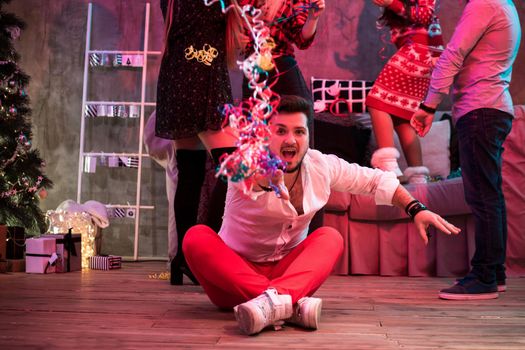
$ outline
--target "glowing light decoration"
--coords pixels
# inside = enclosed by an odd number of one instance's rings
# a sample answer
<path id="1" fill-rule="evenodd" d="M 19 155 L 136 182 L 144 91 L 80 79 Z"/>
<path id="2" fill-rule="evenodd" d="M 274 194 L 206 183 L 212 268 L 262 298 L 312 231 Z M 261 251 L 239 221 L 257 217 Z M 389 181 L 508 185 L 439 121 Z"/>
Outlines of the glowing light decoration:
<path id="1" fill-rule="evenodd" d="M 0 198 L 4 198 L 18 195 L 22 192 L 36 193 L 39 189 L 43 178 L 42 176 L 38 176 L 36 182 L 32 186 L 28 177 L 22 176 L 16 184 L 11 184 L 12 186 L 10 190 L 0 193 Z"/>
<path id="2" fill-rule="evenodd" d="M 91 215 L 85 212 L 68 212 L 60 210 L 49 210 L 46 214 L 46 219 L 49 225 L 47 233 L 52 234 L 60 234 L 67 233 L 70 227 L 72 229 L 72 233 L 81 233 L 82 246 L 81 250 L 82 262 L 82 268 L 89 268 L 89 258 L 95 255 L 95 242 L 96 226 L 91 219 Z"/>

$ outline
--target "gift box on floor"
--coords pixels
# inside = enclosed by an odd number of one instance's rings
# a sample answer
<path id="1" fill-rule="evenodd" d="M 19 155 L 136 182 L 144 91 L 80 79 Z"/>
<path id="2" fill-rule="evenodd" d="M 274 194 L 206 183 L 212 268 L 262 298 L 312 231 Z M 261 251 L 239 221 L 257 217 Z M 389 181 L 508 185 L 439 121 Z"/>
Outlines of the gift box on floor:
<path id="1" fill-rule="evenodd" d="M 62 209 L 52 210 L 48 210 L 46 213 L 46 218 L 49 223 L 47 234 L 59 234 L 66 233 L 71 228 L 73 232 L 81 234 L 82 240 L 82 251 L 80 254 L 82 257 L 82 268 L 89 268 L 89 256 L 95 255 L 94 248 L 95 233 L 97 226 L 93 223 L 95 216 L 93 216 L 84 211 L 78 213 L 76 210 L 82 209 L 83 210 L 87 209 L 85 206 L 89 201 L 82 205 L 83 208 L 79 208 L 79 204 L 71 200 L 66 200 L 58 206 Z M 70 212 L 63 210 L 68 208 L 74 211 Z M 100 203 L 105 209 L 104 205 Z"/>
<path id="2" fill-rule="evenodd" d="M 25 231 L 23 227 L 7 227 L 6 255 L 6 259 L 24 259 L 25 239 Z"/>
<path id="3" fill-rule="evenodd" d="M 26 240 L 26 273 L 55 273 L 55 264 L 58 257 L 56 253 L 56 238 L 43 238 L 32 238 Z"/>
<path id="4" fill-rule="evenodd" d="M 90 269 L 99 270 L 107 270 L 121 268 L 121 264 L 122 258 L 119 256 L 108 255 L 110 256 L 94 256 L 90 257 L 90 261 L 89 265 Z"/>
<path id="5" fill-rule="evenodd" d="M 0 225 L 0 261 L 5 261 L 6 259 L 6 249 L 7 231 L 7 226 L 3 225 Z"/>
<path id="6" fill-rule="evenodd" d="M 25 259 L 9 259 L 7 260 L 6 261 L 6 268 L 7 272 L 24 272 L 25 270 Z"/>
<path id="7" fill-rule="evenodd" d="M 50 234 L 42 235 L 39 237 L 50 238 L 56 238 L 56 253 L 58 257 L 56 264 L 56 272 L 59 273 L 65 272 L 78 271 L 82 269 L 81 240 L 81 234 L 73 234 L 70 232 L 66 234 Z"/>

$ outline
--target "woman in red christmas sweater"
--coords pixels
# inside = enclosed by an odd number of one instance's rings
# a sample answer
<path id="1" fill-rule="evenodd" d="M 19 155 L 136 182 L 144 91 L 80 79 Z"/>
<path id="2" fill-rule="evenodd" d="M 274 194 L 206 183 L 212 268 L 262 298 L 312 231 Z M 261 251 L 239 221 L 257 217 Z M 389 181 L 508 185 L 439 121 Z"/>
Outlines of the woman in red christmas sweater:
<path id="1" fill-rule="evenodd" d="M 422 165 L 421 147 L 415 131 L 411 127 L 409 122 L 412 115 L 418 108 L 428 89 L 433 66 L 443 49 L 443 40 L 440 27 L 435 13 L 435 0 L 373 0 L 375 5 L 385 9 L 378 21 L 378 26 L 386 26 L 390 28 L 391 40 L 396 46 L 398 50 L 385 66 L 377 78 L 373 87 L 366 99 L 366 104 L 370 113 L 378 148 L 373 154 L 371 162 L 372 166 L 384 170 L 394 171 L 398 176 L 403 175 L 397 163 L 400 154 L 394 146 L 394 128 L 398 136 L 409 167 L 404 172 L 407 182 L 416 183 L 426 182 L 428 169 Z"/>
<path id="2" fill-rule="evenodd" d="M 240 6 L 249 5 L 261 10 L 262 14 L 261 18 L 269 29 L 269 33 L 274 42 L 275 46 L 272 50 L 272 57 L 275 67 L 268 71 L 268 84 L 272 91 L 280 95 L 293 95 L 300 96 L 308 101 L 312 101 L 311 93 L 305 81 L 301 71 L 295 58 L 295 48 L 306 51 L 312 44 L 316 35 L 318 21 L 325 9 L 325 0 L 237 0 Z M 242 22 L 235 24 L 229 25 L 231 40 L 226 41 L 230 47 L 235 48 L 235 39 L 241 42 L 241 49 L 247 58 L 254 50 L 253 38 Z M 243 82 L 243 99 L 249 98 L 253 93 L 249 86 L 246 77 Z"/>

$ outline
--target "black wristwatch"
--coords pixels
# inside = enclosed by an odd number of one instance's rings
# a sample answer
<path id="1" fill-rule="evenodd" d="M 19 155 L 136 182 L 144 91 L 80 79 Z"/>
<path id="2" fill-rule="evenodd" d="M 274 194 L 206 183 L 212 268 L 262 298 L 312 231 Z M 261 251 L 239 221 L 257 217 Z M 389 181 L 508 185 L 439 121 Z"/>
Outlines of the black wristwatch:
<path id="1" fill-rule="evenodd" d="M 405 207 L 405 211 L 409 217 L 413 220 L 416 215 L 420 212 L 428 209 L 426 206 L 417 200 L 413 200 Z"/>
<path id="2" fill-rule="evenodd" d="M 420 109 L 428 113 L 435 114 L 436 110 L 436 108 L 433 108 L 428 106 L 423 103 L 425 102 L 421 102 L 419 106 Z"/>

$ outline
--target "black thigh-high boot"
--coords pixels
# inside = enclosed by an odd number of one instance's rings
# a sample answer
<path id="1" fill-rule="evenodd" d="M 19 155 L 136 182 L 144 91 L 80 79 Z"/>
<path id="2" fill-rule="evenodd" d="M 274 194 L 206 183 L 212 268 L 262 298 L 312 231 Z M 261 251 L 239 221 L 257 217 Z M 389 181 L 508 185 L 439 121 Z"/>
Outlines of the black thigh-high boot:
<path id="1" fill-rule="evenodd" d="M 219 231 L 222 224 L 222 219 L 224 212 L 225 203 L 227 188 L 227 183 L 221 179 L 217 179 L 215 184 L 209 201 L 208 208 L 208 214 L 206 222 L 207 225 L 212 228 L 215 232 Z M 235 147 L 225 147 L 223 148 L 215 148 L 210 151 L 214 162 L 214 166 L 219 166 L 219 160 L 222 155 L 226 153 L 229 154 L 233 153 L 237 148 Z"/>
<path id="2" fill-rule="evenodd" d="M 177 250 L 177 254 L 171 262 L 171 275 L 170 282 L 174 285 L 183 285 L 183 274 L 185 274 L 191 279 L 193 283 L 199 284 L 189 269 L 185 260 L 182 250 L 182 244 L 184 236 L 188 229 L 195 225 L 197 220 L 201 190 L 205 176 L 205 166 L 207 155 L 205 150 L 188 150 L 182 149 L 176 151 L 176 157 L 178 173 L 178 178 L 177 187 L 175 195 L 174 205 L 178 245 Z"/>

